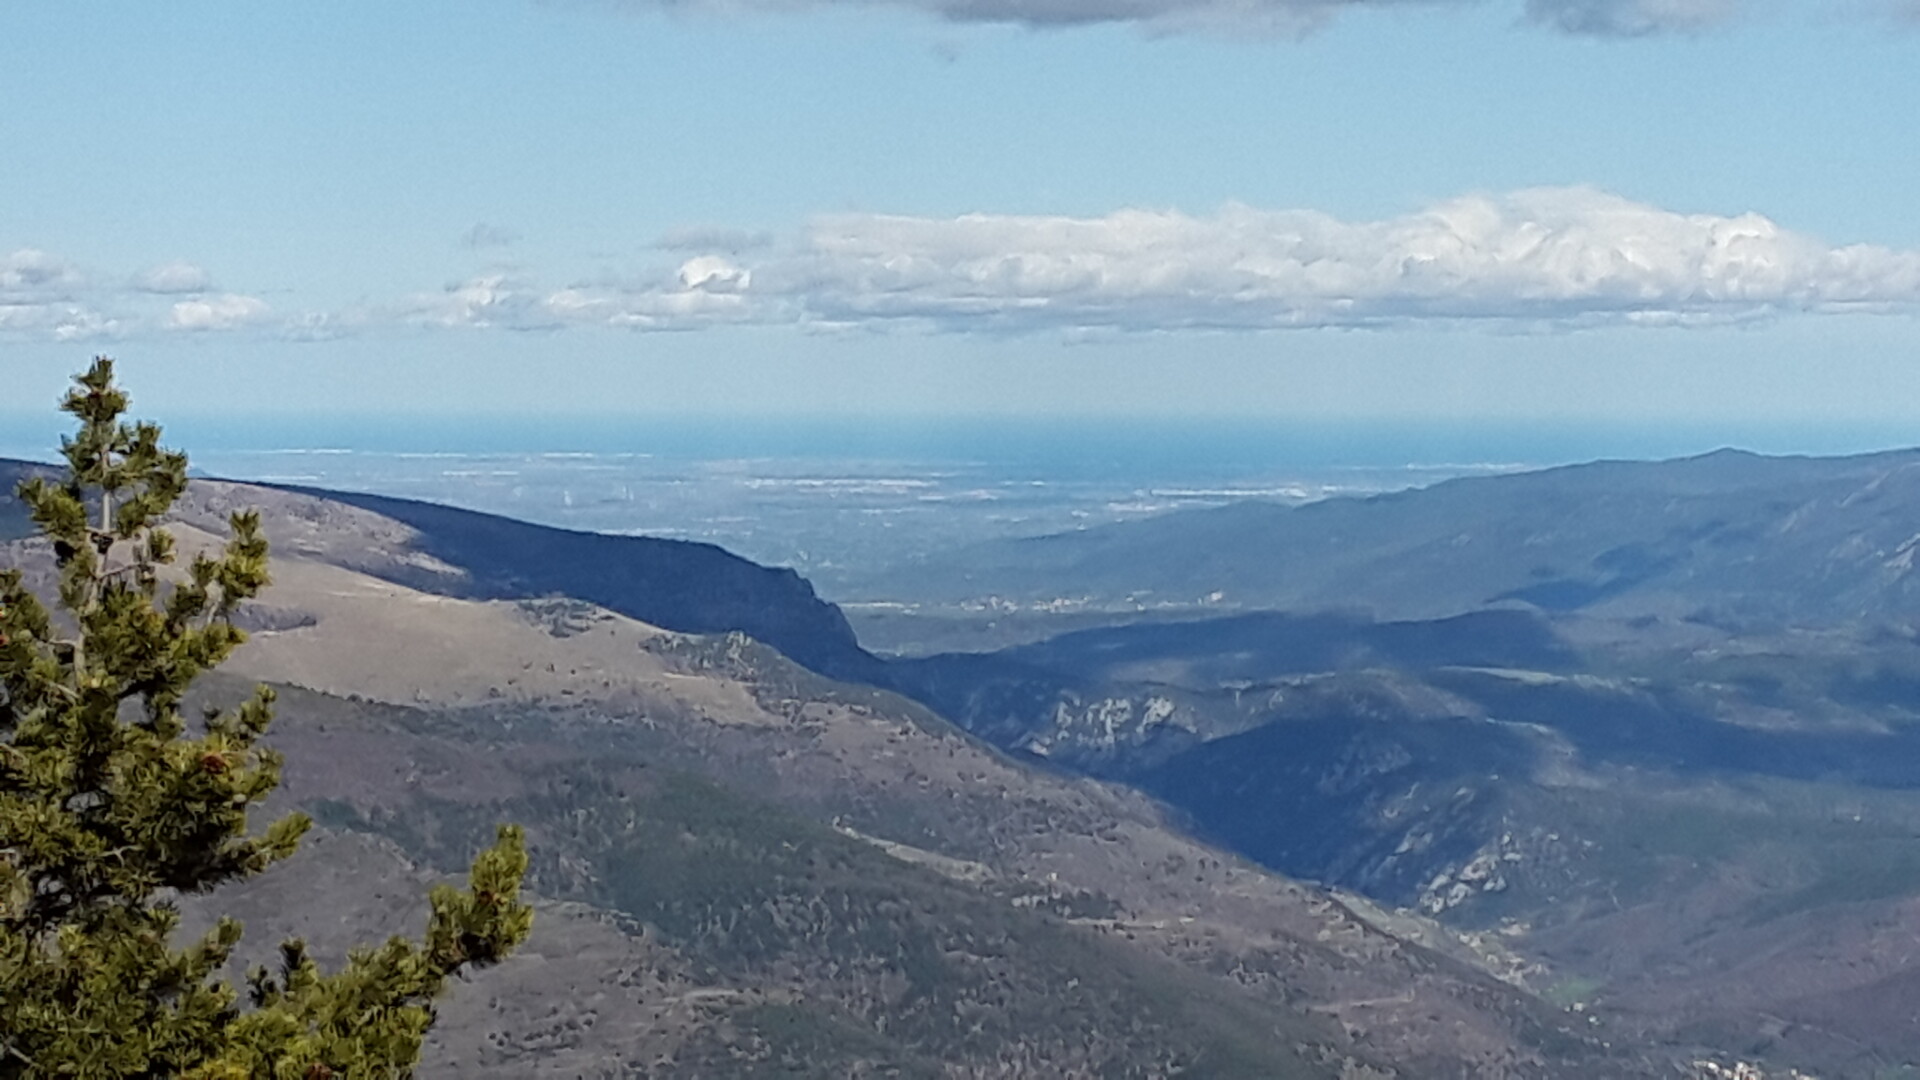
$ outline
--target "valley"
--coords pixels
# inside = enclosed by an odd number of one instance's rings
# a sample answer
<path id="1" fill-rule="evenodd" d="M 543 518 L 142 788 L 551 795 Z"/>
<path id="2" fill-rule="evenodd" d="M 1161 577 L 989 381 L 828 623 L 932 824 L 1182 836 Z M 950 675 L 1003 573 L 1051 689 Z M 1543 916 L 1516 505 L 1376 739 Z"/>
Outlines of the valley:
<path id="1" fill-rule="evenodd" d="M 971 576 L 907 575 L 918 591 L 881 594 L 976 645 L 1006 634 L 1002 648 L 903 656 L 868 651 L 852 621 L 791 571 L 769 570 L 705 544 L 576 533 L 389 497 L 198 481 L 176 515 L 183 544 L 211 544 L 231 508 L 262 506 L 275 548 L 275 587 L 244 616 L 254 638 L 207 694 L 232 699 L 253 679 L 283 688 L 275 744 L 290 760 L 281 800 L 316 814 L 323 837 L 239 902 L 260 945 L 296 930 L 324 944 L 404 930 L 403 881 L 456 870 L 499 820 L 527 824 L 542 915 L 529 962 L 486 972 L 449 1004 L 423 1075 L 1430 1076 L 1681 1076 L 1696 1060 L 1752 1060 L 1829 1077 L 1895 1077 L 1920 1056 L 1920 725 L 1920 648 L 1886 591 L 1900 588 L 1900 456 L 1831 462 L 1734 459 L 1566 472 L 1614 533 L 1540 494 L 1536 474 L 1468 480 L 1341 505 L 1204 509 L 1032 543 L 1094 601 L 1054 615 L 1027 607 L 1007 634 L 953 582 L 1017 598 L 1023 557 L 991 548 L 949 556 Z M 1340 606 L 1278 591 L 1227 615 L 1127 608 L 1158 588 L 1167 545 L 1290 551 L 1273 591 L 1403 560 L 1398 586 L 1357 586 Z M 1407 546 L 1438 559 L 1402 517 L 1418 513 L 1494 546 L 1422 584 Z M 1518 557 L 1493 541 L 1536 553 L 1590 593 L 1518 596 L 1503 573 Z M 1358 531 L 1311 544 L 1300 531 L 1373 514 L 1412 537 L 1375 551 Z M 1766 530 L 1827 551 L 1825 568 L 1788 578 Z M 14 539 L 6 562 L 45 574 L 37 541 Z M 322 908 L 297 900 L 302 890 L 360 900 Z M 13 503 L 0 503 L 0 526 L 24 536 Z"/>
<path id="2" fill-rule="evenodd" d="M 1492 935 L 1539 964 L 1530 984 L 1655 1042 L 1700 1040 L 1838 1076 L 1898 1076 L 1917 1057 L 1912 971 L 1920 845 L 1920 656 L 1911 619 L 1909 553 L 1920 506 L 1907 490 L 1917 460 L 1905 453 L 1838 459 L 1779 459 L 1727 453 L 1665 463 L 1602 463 L 1296 507 L 1250 504 L 935 555 L 893 578 L 895 640 L 1008 641 L 996 649 L 898 659 L 895 685 L 992 741 L 1080 772 L 1123 781 L 1182 811 L 1201 835 L 1281 871 L 1426 914 L 1463 933 Z M 1240 613 L 1150 610 L 1152 598 L 1227 593 Z M 1076 599 L 1073 618 L 1048 634 L 1046 608 L 1061 595 Z M 913 610 L 933 612 L 928 628 L 913 630 Z"/>

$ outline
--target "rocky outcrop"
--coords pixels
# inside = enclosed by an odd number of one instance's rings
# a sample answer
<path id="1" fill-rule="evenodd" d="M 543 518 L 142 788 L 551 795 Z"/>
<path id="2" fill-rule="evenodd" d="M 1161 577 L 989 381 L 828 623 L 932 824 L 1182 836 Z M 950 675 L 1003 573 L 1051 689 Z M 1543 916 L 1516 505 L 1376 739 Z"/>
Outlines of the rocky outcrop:
<path id="1" fill-rule="evenodd" d="M 816 596 L 811 584 L 793 570 L 759 565 L 711 544 L 646 537 L 615 536 L 554 528 L 446 506 L 361 493 L 196 479 L 177 512 L 188 523 L 217 532 L 234 509 L 259 509 L 275 549 L 334 564 L 428 593 L 467 599 L 517 600 L 565 597 L 594 604 L 663 629 L 696 634 L 743 632 L 812 669 L 837 678 L 879 683 L 881 663 L 861 649 L 841 610 Z M 32 528 L 12 492 L 20 480 L 48 468 L 34 463 L 0 460 L 0 542 L 30 534 Z"/>
<path id="2" fill-rule="evenodd" d="M 700 634 L 743 632 L 811 668 L 836 677 L 871 680 L 880 665 L 861 649 L 841 610 L 816 596 L 811 584 L 791 569 L 761 566 L 710 544 L 645 537 L 614 536 L 558 529 L 440 505 L 367 494 L 288 488 L 282 490 L 355 507 L 411 528 L 410 549 L 424 559 L 365 568 L 379 576 L 425 591 L 474 599 L 519 599 L 558 595 L 586 601 L 664 629 Z"/>

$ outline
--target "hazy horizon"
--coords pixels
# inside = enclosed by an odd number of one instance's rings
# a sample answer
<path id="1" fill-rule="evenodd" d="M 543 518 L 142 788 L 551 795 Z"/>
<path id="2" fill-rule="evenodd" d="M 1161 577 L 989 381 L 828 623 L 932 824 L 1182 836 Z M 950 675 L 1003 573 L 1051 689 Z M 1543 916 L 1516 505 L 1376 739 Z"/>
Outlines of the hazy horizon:
<path id="1" fill-rule="evenodd" d="M 1610 458 L 1647 460 L 1689 456 L 1729 448 L 1771 455 L 1837 456 L 1920 446 L 1920 422 L 1701 421 L 1693 423 L 1513 418 L 1064 416 L 658 415 L 533 416 L 491 413 L 421 416 L 378 414 L 206 416 L 155 415 L 169 443 L 199 458 L 212 454 L 339 450 L 364 453 L 538 453 L 645 454 L 679 458 L 861 459 L 1075 462 L 1083 466 L 1125 468 L 1130 462 L 1165 467 L 1309 466 L 1314 467 L 1547 466 Z M 40 459 L 56 452 L 67 418 L 51 411 L 0 413 L 0 455 Z"/>

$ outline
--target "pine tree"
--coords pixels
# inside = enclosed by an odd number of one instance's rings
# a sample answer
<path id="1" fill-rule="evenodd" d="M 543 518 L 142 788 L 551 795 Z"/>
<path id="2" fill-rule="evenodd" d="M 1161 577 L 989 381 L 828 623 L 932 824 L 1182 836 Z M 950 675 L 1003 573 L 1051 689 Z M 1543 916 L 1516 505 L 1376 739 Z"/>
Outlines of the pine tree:
<path id="1" fill-rule="evenodd" d="M 274 694 L 265 686 L 239 706 L 187 720 L 182 699 L 194 678 L 223 662 L 246 638 L 231 616 L 268 584 L 268 548 L 257 512 L 235 514 L 224 550 L 195 556 L 179 569 L 163 517 L 187 487 L 187 458 L 161 447 L 159 427 L 122 421 L 130 401 L 115 384 L 112 360 L 101 357 L 75 383 L 61 407 L 78 420 L 78 433 L 64 440 L 65 480 L 26 482 L 18 493 L 51 546 L 59 570 L 56 609 L 51 612 L 14 571 L 0 572 L 0 1078 L 187 1078 L 191 1080 L 311 1080 L 409 1077 L 434 1016 L 432 1002 L 451 974 L 499 960 L 527 937 L 533 914 L 518 896 L 527 861 L 520 830 L 507 826 L 473 865 L 468 890 L 437 886 L 424 939 L 356 949 L 338 972 L 322 973 L 299 940 L 284 942 L 277 971 L 254 969 L 243 997 L 220 975 L 242 933 L 226 918 L 198 940 L 179 943 L 177 898 L 255 875 L 292 853 L 311 821 L 296 813 L 250 835 L 247 814 L 278 785 L 281 758 L 260 742 L 273 716 Z"/>

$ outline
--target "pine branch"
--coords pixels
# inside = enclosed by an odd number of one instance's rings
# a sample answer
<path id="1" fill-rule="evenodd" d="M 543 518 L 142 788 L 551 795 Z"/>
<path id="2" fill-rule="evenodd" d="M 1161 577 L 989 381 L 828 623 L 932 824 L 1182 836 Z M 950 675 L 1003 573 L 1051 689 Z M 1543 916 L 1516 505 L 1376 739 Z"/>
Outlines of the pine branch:
<path id="1" fill-rule="evenodd" d="M 241 935 L 231 919 L 184 951 L 167 944 L 177 921 L 163 891 L 198 892 L 257 874 L 293 853 L 312 821 L 292 813 L 250 837 L 246 817 L 279 783 L 280 756 L 257 742 L 271 724 L 274 697 L 264 686 L 236 709 L 209 714 L 203 735 L 188 736 L 178 706 L 196 676 L 219 665 L 246 639 L 232 617 L 269 584 L 268 544 L 257 512 L 233 514 L 228 542 L 216 556 L 196 555 L 181 580 L 166 585 L 154 568 L 174 561 L 173 539 L 158 524 L 186 489 L 186 456 L 161 448 L 159 427 L 121 421 L 129 400 L 114 383 L 112 361 L 98 357 L 61 403 L 81 424 L 61 445 L 69 467 L 63 483 L 29 480 L 18 491 L 38 529 L 54 546 L 59 600 L 74 630 L 64 635 L 16 573 L 0 572 L 0 874 L 0 1078 L 23 1075 L 235 1079 L 290 1073 L 314 1077 L 409 1075 L 434 1016 L 430 1003 L 448 978 L 504 957 L 527 937 L 533 913 L 518 897 L 527 862 L 519 831 L 503 827 L 498 842 L 475 860 L 469 890 L 435 889 L 426 938 L 358 952 L 340 972 L 322 976 L 298 944 L 288 945 L 282 976 L 250 979 L 252 1011 L 239 1010 L 232 987 L 214 978 Z M 122 720 L 122 705 L 137 697 L 144 716 Z"/>

